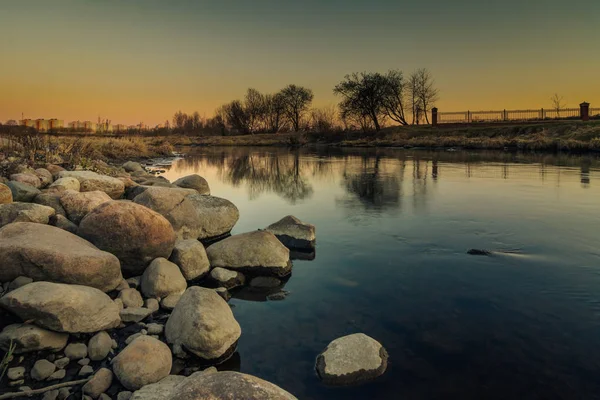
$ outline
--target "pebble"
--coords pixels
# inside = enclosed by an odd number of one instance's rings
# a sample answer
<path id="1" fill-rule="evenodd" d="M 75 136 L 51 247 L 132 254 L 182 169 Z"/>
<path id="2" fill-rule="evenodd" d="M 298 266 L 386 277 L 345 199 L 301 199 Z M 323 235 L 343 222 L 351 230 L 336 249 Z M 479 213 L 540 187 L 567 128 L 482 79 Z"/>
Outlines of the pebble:
<path id="1" fill-rule="evenodd" d="M 78 363 L 79 365 L 84 366 L 88 365 L 90 363 L 90 359 L 88 358 L 84 358 L 78 361 Z"/>
<path id="2" fill-rule="evenodd" d="M 86 365 L 82 367 L 78 374 L 80 376 L 86 376 L 92 374 L 94 371 L 92 367 L 88 365 Z"/>
<path id="3" fill-rule="evenodd" d="M 151 335 L 159 335 L 163 332 L 164 328 L 164 325 L 159 324 L 155 323 L 151 323 L 147 325 L 147 333 Z"/>
<path id="4" fill-rule="evenodd" d="M 24 378 L 25 372 L 26 371 L 24 367 L 16 367 L 12 368 L 9 368 L 7 372 L 7 376 L 9 380 L 16 380 Z"/>
<path id="5" fill-rule="evenodd" d="M 117 400 L 128 400 L 132 397 L 133 393 L 129 391 L 122 391 L 124 392 L 119 392 L 117 396 Z"/>
<path id="6" fill-rule="evenodd" d="M 65 356 L 70 358 L 72 360 L 79 360 L 86 357 L 87 355 L 87 345 L 83 343 L 70 343 L 65 349 Z"/>
<path id="7" fill-rule="evenodd" d="M 70 360 L 68 357 L 64 357 L 54 361 L 54 363 L 58 369 L 62 369 L 66 367 L 70 362 Z"/>
<path id="8" fill-rule="evenodd" d="M 111 346 L 112 349 L 114 350 L 118 348 L 118 344 L 116 340 L 114 339 L 112 339 Z"/>
<path id="9" fill-rule="evenodd" d="M 31 376 L 34 380 L 39 381 L 45 380 L 53 374 L 56 369 L 55 365 L 49 361 L 45 359 L 40 360 L 36 361 L 31 371 Z"/>
<path id="10" fill-rule="evenodd" d="M 99 361 L 105 359 L 108 355 L 111 349 L 112 344 L 112 340 L 108 333 L 102 331 L 93 336 L 88 343 L 88 354 L 90 359 L 94 361 Z"/>
<path id="11" fill-rule="evenodd" d="M 140 285 L 141 280 L 141 276 L 137 276 L 139 277 L 133 277 L 126 280 L 129 285 L 131 288 L 135 288 L 137 289 Z"/>
<path id="12" fill-rule="evenodd" d="M 70 395 L 70 389 L 68 388 L 62 388 L 59 390 L 58 399 L 59 400 L 66 400 Z"/>
<path id="13" fill-rule="evenodd" d="M 126 344 L 127 345 L 131 343 L 132 341 L 141 336 L 143 336 L 144 335 L 140 332 L 138 332 L 128 337 L 125 342 Z"/>
<path id="14" fill-rule="evenodd" d="M 65 378 L 66 374 L 66 370 L 64 369 L 60 369 L 56 371 L 47 379 L 48 381 L 55 380 L 61 380 Z"/>
<path id="15" fill-rule="evenodd" d="M 12 387 L 17 386 L 24 384 L 24 379 L 19 379 L 21 380 L 12 381 L 7 384 Z"/>
<path id="16" fill-rule="evenodd" d="M 151 311 L 153 313 L 159 310 L 160 308 L 160 306 L 158 300 L 154 298 L 150 298 L 145 300 L 145 307 Z"/>

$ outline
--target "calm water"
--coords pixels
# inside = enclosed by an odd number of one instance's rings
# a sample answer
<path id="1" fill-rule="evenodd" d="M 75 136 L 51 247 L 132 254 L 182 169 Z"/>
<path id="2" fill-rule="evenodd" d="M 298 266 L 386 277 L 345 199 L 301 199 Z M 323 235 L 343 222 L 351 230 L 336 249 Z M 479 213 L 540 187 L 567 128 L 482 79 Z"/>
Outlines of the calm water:
<path id="1" fill-rule="evenodd" d="M 303 399 L 600 399 L 600 162 L 595 158 L 518 155 L 498 153 L 425 152 L 397 150 L 299 151 L 280 149 L 212 149 L 189 149 L 189 157 L 179 161 L 164 174 L 171 180 L 195 172 L 209 180 L 213 194 L 234 201 L 242 215 L 233 233 L 262 228 L 290 213 L 317 226 L 317 257 L 311 261 L 294 261 L 293 276 L 284 288 L 291 293 L 283 302 L 232 299 L 233 312 L 243 328 L 237 356 L 228 366 L 270 380 Z M 315 358 L 332 339 L 361 331 L 380 341 L 391 355 L 387 374 L 372 383 L 352 388 L 330 388 L 321 384 L 313 371 Z M 466 255 L 469 248 L 515 252 L 488 257 Z"/>

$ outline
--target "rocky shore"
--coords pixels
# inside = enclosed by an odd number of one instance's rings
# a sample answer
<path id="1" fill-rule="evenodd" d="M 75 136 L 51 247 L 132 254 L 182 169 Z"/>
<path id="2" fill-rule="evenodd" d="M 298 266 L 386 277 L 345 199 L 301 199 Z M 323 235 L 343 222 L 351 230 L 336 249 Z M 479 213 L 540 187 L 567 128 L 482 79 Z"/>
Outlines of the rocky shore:
<path id="1" fill-rule="evenodd" d="M 207 180 L 195 174 L 172 182 L 151 173 L 136 161 L 118 166 L 103 165 L 102 174 L 78 167 L 68 170 L 55 164 L 36 169 L 21 164 L 9 176 L 0 178 L 0 347 L 5 353 L 5 375 L 0 382 L 0 399 L 24 397 L 47 399 L 295 399 L 290 393 L 257 377 L 230 371 L 219 372 L 215 367 L 232 357 L 243 331 L 227 301 L 235 288 L 258 291 L 274 301 L 286 297 L 283 284 L 291 276 L 293 251 L 315 251 L 315 227 L 289 215 L 264 229 L 230 236 L 240 214 L 232 202 L 212 195 Z M 387 366 L 387 351 L 376 341 L 362 334 L 335 340 L 316 360 L 317 376 L 329 385 L 356 384 L 381 375 Z"/>

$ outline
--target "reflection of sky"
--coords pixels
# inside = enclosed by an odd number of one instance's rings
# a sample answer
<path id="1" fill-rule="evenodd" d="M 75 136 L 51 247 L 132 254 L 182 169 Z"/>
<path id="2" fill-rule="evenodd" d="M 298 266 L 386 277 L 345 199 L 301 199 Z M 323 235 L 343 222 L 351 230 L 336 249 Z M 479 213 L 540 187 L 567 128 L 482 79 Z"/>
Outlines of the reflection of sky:
<path id="1" fill-rule="evenodd" d="M 295 261 L 292 277 L 285 287 L 291 293 L 284 301 L 259 303 L 233 299 L 233 311 L 243 330 L 239 344 L 242 371 L 270 380 L 303 399 L 459 398 L 463 399 L 562 398 L 594 398 L 600 391 L 598 360 L 600 356 L 600 259 L 597 236 L 600 217 L 598 206 L 600 173 L 597 160 L 535 156 L 491 155 L 466 157 L 479 161 L 466 163 L 463 154 L 360 150 L 340 151 L 330 157 L 320 152 L 296 152 L 279 149 L 198 149 L 198 156 L 180 162 L 165 174 L 170 179 L 196 172 L 207 178 L 214 194 L 232 200 L 241 211 L 235 233 L 261 228 L 290 213 L 317 226 L 317 248 L 315 261 Z M 313 371 L 315 357 L 333 338 L 361 331 L 381 341 L 390 353 L 390 366 L 383 378 L 373 383 L 348 389 L 332 389 L 320 385 Z M 228 180 L 229 167 L 236 159 L 252 155 L 258 168 L 279 164 L 281 174 L 296 169 L 312 188 L 311 196 L 293 202 L 267 190 L 257 195 L 250 191 L 252 176 L 264 178 L 266 174 L 253 172 L 235 188 Z M 477 257 L 466 255 L 466 249 L 519 250 L 520 254 Z M 581 164 L 589 174 L 589 184 L 581 182 Z M 433 180 L 433 157 L 437 158 L 437 180 Z"/>

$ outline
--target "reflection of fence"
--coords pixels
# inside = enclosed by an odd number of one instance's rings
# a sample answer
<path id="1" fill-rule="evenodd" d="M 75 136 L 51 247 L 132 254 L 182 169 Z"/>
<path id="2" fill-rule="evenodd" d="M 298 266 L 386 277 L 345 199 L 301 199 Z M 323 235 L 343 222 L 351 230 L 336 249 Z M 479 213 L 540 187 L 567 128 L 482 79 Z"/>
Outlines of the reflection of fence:
<path id="1" fill-rule="evenodd" d="M 467 123 L 490 122 L 527 121 L 578 118 L 580 117 L 580 108 L 568 108 L 566 109 L 553 110 L 545 109 L 508 110 L 492 111 L 476 111 L 454 112 L 439 112 L 437 122 L 440 123 Z M 595 115 L 590 112 L 590 116 Z M 590 109 L 591 112 L 596 109 Z"/>
<path id="2" fill-rule="evenodd" d="M 579 108 L 539 109 L 505 110 L 489 111 L 476 111 L 446 112 L 439 112 L 437 108 L 432 108 L 432 125 L 455 123 L 495 123 L 521 121 L 541 121 L 571 119 L 581 119 L 586 121 L 592 118 L 600 118 L 600 108 L 591 108 L 589 103 L 585 102 L 580 104 Z"/>

